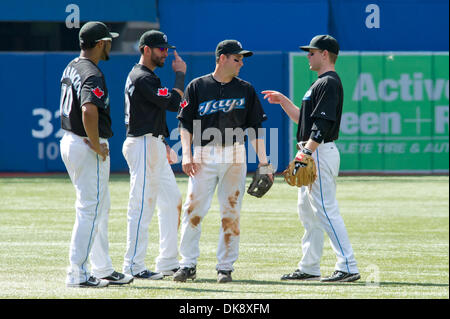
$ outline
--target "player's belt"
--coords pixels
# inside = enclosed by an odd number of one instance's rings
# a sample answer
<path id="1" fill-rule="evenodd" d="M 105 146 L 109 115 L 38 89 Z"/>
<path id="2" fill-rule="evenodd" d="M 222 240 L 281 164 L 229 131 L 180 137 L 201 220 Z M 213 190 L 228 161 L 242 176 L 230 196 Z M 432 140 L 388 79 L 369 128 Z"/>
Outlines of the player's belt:
<path id="1" fill-rule="evenodd" d="M 153 133 L 150 133 L 146 135 L 149 135 L 162 140 L 164 139 L 164 137 L 161 133 L 160 135 Z"/>

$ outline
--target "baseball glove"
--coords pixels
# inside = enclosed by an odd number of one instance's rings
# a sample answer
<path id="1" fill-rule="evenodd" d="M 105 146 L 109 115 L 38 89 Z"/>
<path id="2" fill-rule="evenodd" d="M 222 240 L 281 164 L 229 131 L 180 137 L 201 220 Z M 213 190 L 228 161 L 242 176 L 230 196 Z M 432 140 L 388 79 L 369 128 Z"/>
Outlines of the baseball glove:
<path id="1" fill-rule="evenodd" d="M 295 159 L 291 161 L 288 167 L 284 170 L 282 174 L 289 185 L 294 186 L 300 187 L 305 186 L 311 186 L 317 178 L 317 170 L 315 162 L 311 155 L 303 153 L 300 153 L 300 155 L 297 155 Z"/>
<path id="2" fill-rule="evenodd" d="M 273 167 L 269 164 L 260 167 L 256 170 L 251 183 L 247 189 L 247 193 L 251 195 L 259 198 L 266 194 L 273 184 L 273 181 L 270 179 L 269 174 L 273 174 Z"/>

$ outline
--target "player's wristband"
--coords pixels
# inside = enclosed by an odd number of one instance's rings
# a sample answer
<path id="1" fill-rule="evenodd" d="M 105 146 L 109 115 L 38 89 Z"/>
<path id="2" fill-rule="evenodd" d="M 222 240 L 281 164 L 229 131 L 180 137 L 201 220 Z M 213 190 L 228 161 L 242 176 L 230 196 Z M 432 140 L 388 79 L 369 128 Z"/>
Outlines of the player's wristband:
<path id="1" fill-rule="evenodd" d="M 306 148 L 303 148 L 302 150 L 302 154 L 303 153 L 310 156 L 312 155 L 312 151 Z"/>
<path id="2" fill-rule="evenodd" d="M 184 90 L 184 87 L 185 73 L 181 72 L 182 71 L 177 71 L 175 74 L 175 81 L 174 88 L 176 88 L 182 91 Z"/>
<path id="3" fill-rule="evenodd" d="M 267 163 L 258 167 L 260 175 L 261 174 L 273 174 L 274 172 L 273 166 L 271 164 Z"/>

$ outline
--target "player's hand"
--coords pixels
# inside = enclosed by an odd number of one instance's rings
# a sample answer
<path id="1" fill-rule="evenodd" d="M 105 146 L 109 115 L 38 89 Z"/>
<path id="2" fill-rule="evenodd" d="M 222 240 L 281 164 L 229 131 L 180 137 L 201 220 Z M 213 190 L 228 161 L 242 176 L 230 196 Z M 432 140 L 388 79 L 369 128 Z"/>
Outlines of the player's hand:
<path id="1" fill-rule="evenodd" d="M 296 154 L 295 161 L 301 164 L 299 165 L 302 166 L 306 166 L 306 164 L 304 162 L 304 158 L 306 154 L 300 151 L 299 150 Z"/>
<path id="2" fill-rule="evenodd" d="M 170 165 L 174 164 L 178 161 L 178 157 L 175 151 L 168 145 L 166 145 L 166 153 L 167 159 Z"/>
<path id="3" fill-rule="evenodd" d="M 200 164 L 193 161 L 192 157 L 183 156 L 182 163 L 182 169 L 185 174 L 191 177 L 192 177 L 198 172 L 200 168 Z"/>
<path id="4" fill-rule="evenodd" d="M 264 93 L 264 99 L 268 99 L 266 100 L 271 104 L 282 104 L 282 103 L 287 101 L 288 99 L 286 96 L 281 93 L 277 91 L 270 90 L 266 90 L 261 92 L 263 95 Z"/>
<path id="5" fill-rule="evenodd" d="M 174 50 L 174 56 L 175 58 L 172 63 L 172 67 L 174 72 L 179 72 L 186 73 L 186 71 L 187 67 L 186 64 L 178 54 L 176 50 Z"/>
<path id="6" fill-rule="evenodd" d="M 274 176 L 272 172 L 267 174 L 272 182 L 274 181 Z M 265 166 L 269 165 L 267 164 L 269 163 L 259 163 L 258 168 Z M 262 174 L 265 171 L 261 171 Z"/>
<path id="7" fill-rule="evenodd" d="M 92 150 L 102 157 L 102 160 L 105 161 L 107 156 L 109 155 L 109 150 L 107 144 L 105 143 L 98 144 L 97 146 L 94 146 L 89 140 L 85 138 L 84 141 Z"/>
<path id="8" fill-rule="evenodd" d="M 301 150 L 300 150 L 296 153 L 295 162 L 295 168 L 292 174 L 295 175 L 297 170 L 301 167 L 305 167 L 308 165 L 306 161 L 305 163 L 305 157 L 309 156 L 313 155 L 312 154 L 311 150 L 304 148 Z"/>

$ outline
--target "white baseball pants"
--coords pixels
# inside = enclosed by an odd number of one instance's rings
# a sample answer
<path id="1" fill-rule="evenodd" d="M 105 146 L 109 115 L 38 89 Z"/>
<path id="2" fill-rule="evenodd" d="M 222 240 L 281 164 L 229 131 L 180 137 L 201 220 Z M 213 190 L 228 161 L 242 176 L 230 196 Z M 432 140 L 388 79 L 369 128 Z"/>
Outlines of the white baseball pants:
<path id="1" fill-rule="evenodd" d="M 148 243 L 148 229 L 156 205 L 158 208 L 159 230 L 160 235 L 159 246 L 159 255 L 156 259 L 156 271 L 161 272 L 179 267 L 178 256 L 178 228 L 181 211 L 181 194 L 178 188 L 174 174 L 166 156 L 166 147 L 161 138 L 148 134 L 140 137 L 127 137 L 123 145 L 123 154 L 129 166 L 130 178 L 130 188 L 128 210 L 127 245 L 123 268 L 124 273 L 135 275 L 146 269 L 145 260 Z"/>
<path id="2" fill-rule="evenodd" d="M 200 254 L 199 243 L 201 232 L 201 222 L 209 210 L 216 188 L 220 207 L 221 226 L 217 251 L 217 261 L 216 270 L 234 270 L 233 265 L 238 258 L 240 233 L 240 211 L 245 189 L 246 171 L 247 173 L 245 146 L 238 144 L 226 147 L 218 146 L 194 147 L 194 160 L 202 166 L 195 176 L 189 178 L 187 198 L 183 206 L 183 213 L 180 252 L 181 258 L 180 267 L 192 267 L 197 265 L 197 260 Z"/>
<path id="3" fill-rule="evenodd" d="M 110 206 L 110 197 L 108 185 L 110 170 L 110 157 L 108 156 L 105 161 L 85 144 L 84 138 L 66 130 L 60 142 L 61 156 L 76 191 L 76 217 L 71 240 L 69 257 L 70 265 L 67 273 L 66 284 L 77 284 L 87 281 L 91 274 L 87 264 L 89 257 L 92 268 L 92 275 L 99 278 L 106 277 L 114 271 L 108 250 L 108 217 Z M 106 139 L 101 138 L 99 143 L 109 143 Z"/>
<path id="4" fill-rule="evenodd" d="M 329 143 L 322 143 L 313 154 L 317 167 L 318 179 L 313 183 L 311 192 L 308 187 L 300 187 L 298 190 L 298 209 L 299 217 L 304 227 L 305 231 L 302 241 L 302 248 L 303 256 L 297 267 L 302 271 L 308 274 L 320 276 L 320 262 L 322 254 L 324 241 L 324 230 L 330 239 L 331 246 L 337 258 L 335 266 L 335 270 L 351 273 L 358 273 L 358 270 L 352 247 L 350 242 L 344 222 L 339 212 L 338 203 L 336 199 L 336 179 L 338 175 L 340 162 L 340 154 L 334 142 Z"/>

